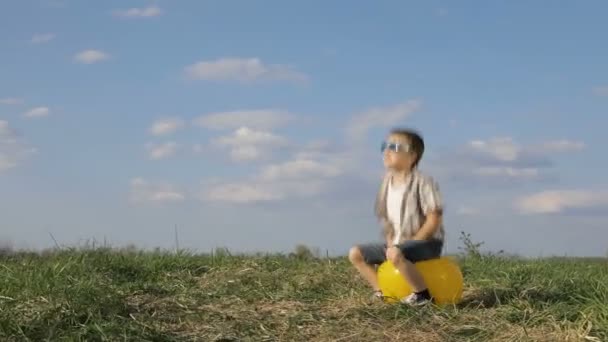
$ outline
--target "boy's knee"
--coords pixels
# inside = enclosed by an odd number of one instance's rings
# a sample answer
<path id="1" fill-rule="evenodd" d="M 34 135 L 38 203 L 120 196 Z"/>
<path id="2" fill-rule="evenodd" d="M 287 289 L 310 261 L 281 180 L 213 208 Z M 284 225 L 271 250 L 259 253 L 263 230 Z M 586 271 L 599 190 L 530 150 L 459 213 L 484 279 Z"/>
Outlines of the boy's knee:
<path id="1" fill-rule="evenodd" d="M 350 249 L 349 254 L 349 259 L 351 263 L 360 263 L 364 261 L 364 259 L 361 251 L 359 247 L 358 246 L 354 246 Z"/>
<path id="2" fill-rule="evenodd" d="M 387 253 L 387 257 L 390 262 L 394 264 L 397 264 L 402 262 L 404 258 L 404 256 L 402 252 L 399 248 L 395 247 L 390 247 L 392 248 L 389 248 Z"/>

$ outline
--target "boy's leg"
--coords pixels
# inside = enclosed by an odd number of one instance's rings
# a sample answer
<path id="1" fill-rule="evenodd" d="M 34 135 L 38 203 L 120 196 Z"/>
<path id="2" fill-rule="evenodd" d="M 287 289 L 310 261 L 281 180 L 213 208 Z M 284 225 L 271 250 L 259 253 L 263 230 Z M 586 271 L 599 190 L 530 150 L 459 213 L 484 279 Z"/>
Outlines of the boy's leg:
<path id="1" fill-rule="evenodd" d="M 349 252 L 349 260 L 361 275 L 376 292 L 380 291 L 377 279 L 377 274 L 374 266 L 383 263 L 386 259 L 386 246 L 383 244 L 364 244 L 362 245 L 357 245 L 351 248 Z"/>
<path id="2" fill-rule="evenodd" d="M 415 266 L 416 262 L 432 259 L 440 256 L 443 245 L 442 241 L 434 240 L 410 240 L 396 247 L 392 247 L 387 253 L 389 258 L 412 287 L 415 295 L 425 300 L 430 298 L 427 287 L 422 276 Z M 417 298 L 415 296 L 409 299 L 412 300 Z"/>

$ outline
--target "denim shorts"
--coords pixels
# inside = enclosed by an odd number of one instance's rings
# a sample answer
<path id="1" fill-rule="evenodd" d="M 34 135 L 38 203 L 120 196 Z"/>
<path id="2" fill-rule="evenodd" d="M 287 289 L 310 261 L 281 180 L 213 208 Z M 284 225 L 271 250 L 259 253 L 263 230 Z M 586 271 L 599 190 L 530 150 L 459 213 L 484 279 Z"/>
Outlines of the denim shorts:
<path id="1" fill-rule="evenodd" d="M 413 263 L 440 257 L 443 246 L 443 241 L 436 239 L 429 240 L 408 240 L 398 246 L 405 258 L 407 260 Z M 379 243 L 360 244 L 358 247 L 366 263 L 372 265 L 378 265 L 386 261 L 386 244 Z"/>

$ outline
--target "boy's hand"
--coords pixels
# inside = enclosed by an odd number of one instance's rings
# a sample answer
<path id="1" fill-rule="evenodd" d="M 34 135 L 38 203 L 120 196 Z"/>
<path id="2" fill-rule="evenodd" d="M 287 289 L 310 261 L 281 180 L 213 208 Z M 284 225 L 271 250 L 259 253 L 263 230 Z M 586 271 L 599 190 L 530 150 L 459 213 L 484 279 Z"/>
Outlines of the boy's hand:
<path id="1" fill-rule="evenodd" d="M 385 260 L 390 260 L 389 257 L 389 251 L 392 247 L 393 249 L 393 243 L 392 239 L 387 239 L 385 251 Z"/>
<path id="2" fill-rule="evenodd" d="M 386 236 L 386 242 L 385 240 L 387 248 L 391 246 L 392 246 L 394 237 L 392 236 Z"/>

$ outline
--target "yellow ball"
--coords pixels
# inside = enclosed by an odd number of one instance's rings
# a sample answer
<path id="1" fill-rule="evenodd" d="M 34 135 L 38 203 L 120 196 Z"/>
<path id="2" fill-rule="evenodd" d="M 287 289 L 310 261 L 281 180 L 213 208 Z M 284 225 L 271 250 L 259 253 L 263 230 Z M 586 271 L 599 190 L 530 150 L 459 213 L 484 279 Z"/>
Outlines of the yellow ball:
<path id="1" fill-rule="evenodd" d="M 447 257 L 441 257 L 434 259 L 428 260 L 415 263 L 415 266 L 422 276 L 435 303 L 439 305 L 450 304 L 456 304 L 462 299 L 463 285 L 463 277 L 459 267 L 453 260 Z M 408 295 L 413 291 L 411 286 L 389 260 L 380 265 L 377 271 L 379 285 L 385 297 L 385 301 L 390 303 L 395 302 Z"/>

